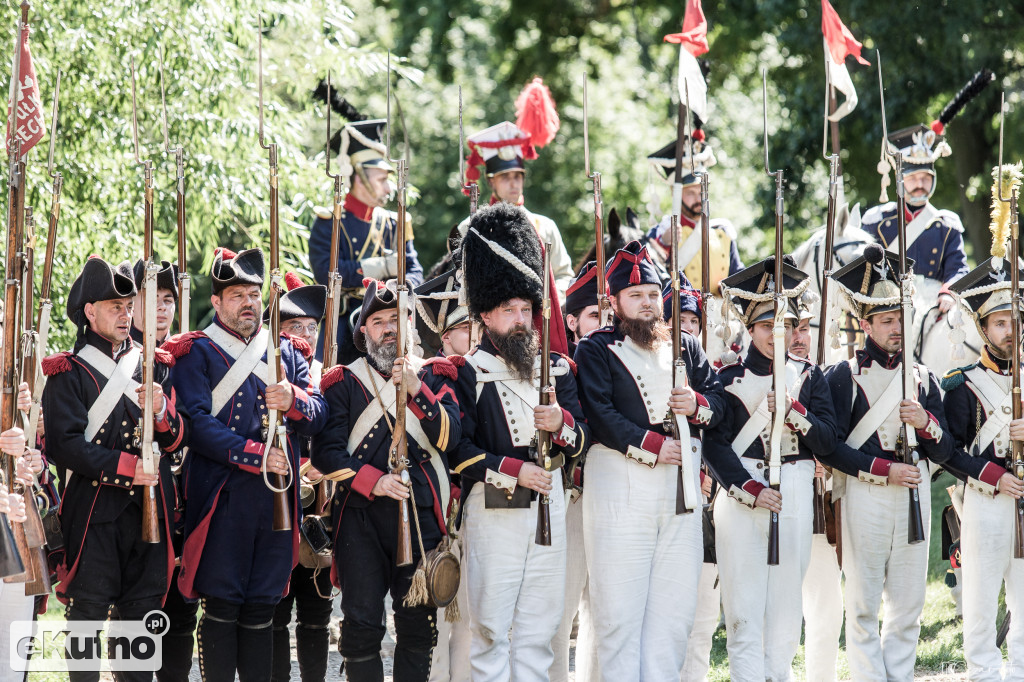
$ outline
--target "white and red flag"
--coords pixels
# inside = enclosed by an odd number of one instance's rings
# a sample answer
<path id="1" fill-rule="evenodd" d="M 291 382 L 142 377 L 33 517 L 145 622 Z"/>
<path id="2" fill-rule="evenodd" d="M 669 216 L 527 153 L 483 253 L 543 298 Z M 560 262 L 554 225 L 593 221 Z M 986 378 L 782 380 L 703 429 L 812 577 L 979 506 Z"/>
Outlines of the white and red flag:
<path id="1" fill-rule="evenodd" d="M 832 86 L 844 95 L 845 99 L 828 118 L 832 121 L 838 121 L 850 113 L 855 107 L 858 100 L 857 95 L 845 63 L 846 57 L 852 55 L 860 64 L 869 65 L 868 61 L 861 57 L 862 45 L 843 22 L 828 0 L 822 0 L 822 26 L 826 66 Z"/>
<path id="2" fill-rule="evenodd" d="M 26 24 L 22 29 L 20 44 L 20 54 L 19 77 L 20 82 L 15 109 L 16 119 L 13 126 L 21 143 L 21 154 L 25 154 L 43 138 L 45 130 L 40 93 L 29 46 L 29 28 Z M 9 148 L 11 141 L 11 115 L 9 107 L 7 131 L 5 146 Z M 15 99 L 15 85 L 12 78 L 8 104 Z"/>
<path id="3" fill-rule="evenodd" d="M 680 100 L 685 103 L 689 98 L 689 109 L 702 120 L 706 122 L 707 104 L 707 87 L 696 58 L 710 50 L 707 38 L 707 23 L 701 5 L 701 0 L 687 0 L 683 23 L 682 32 L 666 35 L 663 41 L 680 44 L 679 71 L 678 85 Z"/>

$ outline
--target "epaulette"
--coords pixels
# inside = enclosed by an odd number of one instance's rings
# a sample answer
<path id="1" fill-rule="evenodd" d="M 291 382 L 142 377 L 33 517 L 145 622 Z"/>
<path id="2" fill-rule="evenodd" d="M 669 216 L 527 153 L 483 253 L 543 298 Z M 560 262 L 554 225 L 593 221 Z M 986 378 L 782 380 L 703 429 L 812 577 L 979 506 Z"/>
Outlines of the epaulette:
<path id="1" fill-rule="evenodd" d="M 964 232 L 964 227 L 960 216 L 954 212 L 947 209 L 938 209 L 936 216 L 936 220 L 932 223 L 933 225 L 937 222 L 941 222 L 944 226 L 962 233 Z"/>
<path id="2" fill-rule="evenodd" d="M 317 217 L 323 219 L 333 219 L 333 211 L 327 207 L 321 206 L 314 206 L 313 210 Z"/>
<path id="3" fill-rule="evenodd" d="M 731 221 L 724 219 L 715 219 L 710 222 L 712 229 L 721 229 L 734 243 L 738 238 L 738 233 L 734 225 Z"/>
<path id="4" fill-rule="evenodd" d="M 294 348 L 308 361 L 313 357 L 313 350 L 309 343 L 303 339 L 286 332 L 281 332 L 281 338 L 284 338 L 290 341 Z"/>
<path id="5" fill-rule="evenodd" d="M 963 371 L 973 368 L 975 365 L 969 365 L 952 369 L 943 376 L 940 381 L 940 386 L 943 391 L 947 392 L 965 383 L 967 379 Z"/>
<path id="6" fill-rule="evenodd" d="M 345 367 L 344 365 L 336 365 L 322 375 L 320 385 L 321 393 L 325 393 L 330 387 L 342 380 L 344 375 Z"/>
<path id="7" fill-rule="evenodd" d="M 862 225 L 874 224 L 880 222 L 885 218 L 887 213 L 891 211 L 895 212 L 896 202 L 889 202 L 887 203 L 874 206 L 865 211 L 862 217 Z"/>
<path id="8" fill-rule="evenodd" d="M 189 353 L 191 349 L 194 339 L 207 337 L 204 332 L 197 330 L 176 335 L 169 339 L 162 345 L 162 349 L 168 352 L 176 358 L 180 358 Z"/>
<path id="9" fill-rule="evenodd" d="M 458 370 L 454 363 L 449 358 L 443 357 L 434 357 L 427 360 L 424 364 L 424 368 L 429 366 L 432 370 L 435 376 L 442 376 L 454 381 L 458 379 Z"/>
<path id="10" fill-rule="evenodd" d="M 557 352 L 555 353 L 567 362 L 574 376 L 577 375 L 577 366 L 573 359 L 566 354 Z"/>
<path id="11" fill-rule="evenodd" d="M 460 368 L 466 365 L 466 360 L 464 356 L 460 355 L 453 355 L 445 357 L 449 362 L 457 368 Z"/>
<path id="12" fill-rule="evenodd" d="M 168 351 L 162 348 L 155 348 L 155 361 L 168 367 L 174 367 L 176 361 L 176 357 Z"/>
<path id="13" fill-rule="evenodd" d="M 57 374 L 69 371 L 73 367 L 69 357 L 74 354 L 70 351 L 64 351 L 49 356 L 43 359 L 41 363 L 42 370 L 45 376 L 53 376 Z"/>

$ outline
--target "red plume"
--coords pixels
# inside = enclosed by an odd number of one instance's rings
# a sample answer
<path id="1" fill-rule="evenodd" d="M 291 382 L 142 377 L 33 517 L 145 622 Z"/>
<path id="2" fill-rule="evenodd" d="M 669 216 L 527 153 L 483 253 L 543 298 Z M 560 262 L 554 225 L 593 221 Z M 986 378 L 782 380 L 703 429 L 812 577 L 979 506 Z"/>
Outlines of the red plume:
<path id="1" fill-rule="evenodd" d="M 944 125 L 940 120 L 936 120 L 931 123 L 930 128 L 934 131 L 936 135 L 942 135 L 944 132 Z"/>
<path id="2" fill-rule="evenodd" d="M 285 281 L 288 291 L 304 286 L 302 281 L 297 274 L 292 272 L 288 272 L 285 276 Z"/>
<path id="3" fill-rule="evenodd" d="M 236 253 L 224 247 L 217 247 L 215 250 L 215 257 L 219 254 L 223 260 L 230 260 L 234 259 L 237 255 Z"/>
<path id="4" fill-rule="evenodd" d="M 530 136 L 531 143 L 524 146 L 524 158 L 529 159 L 536 158 L 535 148 L 543 147 L 553 139 L 560 126 L 559 116 L 549 90 L 539 77 L 535 77 L 532 82 L 527 85 L 516 99 L 517 120 L 515 125 Z"/>

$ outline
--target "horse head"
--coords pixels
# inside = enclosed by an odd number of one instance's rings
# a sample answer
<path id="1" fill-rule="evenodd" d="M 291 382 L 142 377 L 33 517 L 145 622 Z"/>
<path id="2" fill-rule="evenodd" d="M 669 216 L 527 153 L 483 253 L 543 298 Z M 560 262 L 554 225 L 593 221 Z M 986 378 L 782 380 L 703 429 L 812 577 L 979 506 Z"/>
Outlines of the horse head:
<path id="1" fill-rule="evenodd" d="M 631 207 L 626 207 L 626 219 L 624 224 L 615 207 L 610 210 L 606 223 L 607 231 L 604 237 L 605 247 L 605 258 L 609 258 L 628 243 L 634 240 L 646 241 L 646 231 L 641 227 L 639 217 Z M 596 242 L 577 263 L 574 269 L 577 277 L 585 264 L 596 259 Z"/>

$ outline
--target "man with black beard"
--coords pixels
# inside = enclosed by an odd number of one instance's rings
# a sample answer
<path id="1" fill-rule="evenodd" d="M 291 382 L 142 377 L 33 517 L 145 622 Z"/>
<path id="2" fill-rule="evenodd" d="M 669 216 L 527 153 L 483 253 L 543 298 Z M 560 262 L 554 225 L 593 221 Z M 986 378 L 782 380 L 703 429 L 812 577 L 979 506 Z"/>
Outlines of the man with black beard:
<path id="1" fill-rule="evenodd" d="M 616 325 L 596 330 L 580 341 L 576 351 L 583 409 L 598 442 L 588 454 L 586 488 L 583 498 L 583 527 L 602 680 L 679 680 L 697 604 L 697 591 L 703 557 L 701 513 L 675 514 L 678 476 L 691 476 L 694 488 L 698 490 L 701 442 L 694 429 L 712 428 L 722 417 L 724 402 L 720 383 L 696 339 L 684 333 L 679 342 L 686 369 L 685 385 L 673 386 L 673 347 L 670 328 L 663 319 L 662 291 L 657 268 L 642 245 L 635 240 L 619 250 L 607 267 L 608 290 Z M 680 429 L 679 439 L 672 437 L 664 422 L 673 415 Z"/>
<path id="2" fill-rule="evenodd" d="M 333 524 L 335 535 L 332 581 L 340 588 L 343 617 L 339 647 L 349 681 L 370 682 L 384 679 L 380 650 L 385 630 L 385 596 L 392 594 L 397 641 L 394 657 L 395 679 L 427 682 L 432 650 L 436 643 L 436 607 L 406 602 L 415 569 L 420 559 L 418 532 L 427 551 L 436 547 L 446 532 L 445 522 L 450 496 L 447 454 L 460 438 L 459 408 L 448 382 L 456 377 L 456 368 L 444 358 L 434 358 L 424 363 L 398 349 L 397 334 L 400 312 L 394 285 L 365 279 L 366 294 L 353 337 L 354 346 L 367 355 L 348 365 L 335 367 L 324 374 L 321 385 L 331 413 L 326 426 L 313 442 L 312 463 L 328 479 L 336 482 Z M 411 484 L 403 481 L 390 458 L 398 388 L 403 380 L 408 395 L 406 429 Z M 419 523 L 413 521 L 413 565 L 397 567 L 399 505 L 410 499 Z"/>
<path id="3" fill-rule="evenodd" d="M 553 660 L 552 641 L 562 616 L 566 566 L 565 497 L 560 459 L 569 467 L 589 446 L 589 433 L 578 401 L 572 362 L 553 352 L 549 358 L 538 358 L 537 323 L 535 317 L 542 305 L 542 258 L 536 235 L 525 210 L 501 202 L 477 212 L 471 220 L 462 248 L 463 278 L 470 314 L 484 325 L 481 342 L 466 356 L 450 358 L 459 368 L 456 390 L 462 416 L 462 438 L 451 458 L 455 473 L 461 474 L 463 507 L 462 533 L 466 543 L 464 569 L 468 587 L 472 634 L 471 661 L 474 682 L 546 680 Z M 535 544 L 539 502 L 550 506 L 551 546 Z M 535 464 L 534 439 L 542 429 L 551 435 L 551 463 L 547 468 Z M 548 405 L 539 405 L 539 363 L 550 363 L 553 387 Z"/>

